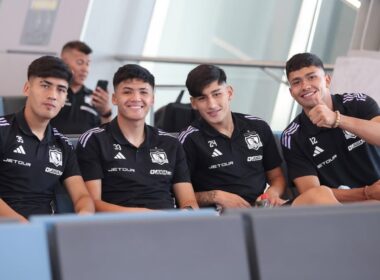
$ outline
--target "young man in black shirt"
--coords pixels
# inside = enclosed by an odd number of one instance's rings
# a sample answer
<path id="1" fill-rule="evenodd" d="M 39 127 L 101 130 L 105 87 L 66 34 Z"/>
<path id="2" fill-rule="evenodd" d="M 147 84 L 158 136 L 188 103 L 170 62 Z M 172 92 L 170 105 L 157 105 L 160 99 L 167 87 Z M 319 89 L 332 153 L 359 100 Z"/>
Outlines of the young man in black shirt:
<path id="1" fill-rule="evenodd" d="M 94 200 L 97 211 L 146 211 L 150 209 L 169 209 L 175 207 L 173 193 L 180 208 L 198 208 L 188 172 L 184 151 L 176 138 L 164 132 L 145 124 L 145 119 L 154 101 L 154 77 L 148 70 L 138 65 L 126 65 L 119 68 L 114 76 L 113 83 L 115 92 L 112 97 L 112 103 L 118 107 L 118 116 L 109 123 L 88 131 L 81 136 L 77 148 L 77 155 L 84 180 Z"/>
<path id="2" fill-rule="evenodd" d="M 198 110 L 201 118 L 180 134 L 179 138 L 186 152 L 193 185 L 199 205 L 204 206 L 216 205 L 223 208 L 246 208 L 251 206 L 264 191 L 269 197 L 271 204 L 277 206 L 286 203 L 281 198 L 285 190 L 285 180 L 280 166 L 281 160 L 272 132 L 267 123 L 256 117 L 231 112 L 230 103 L 233 96 L 233 88 L 227 84 L 225 72 L 220 68 L 213 65 L 199 65 L 188 74 L 186 85 L 191 96 L 191 103 L 194 109 Z M 293 203 L 294 205 L 309 204 L 336 204 L 337 202 L 328 188 L 321 187 L 296 198 Z"/>
<path id="3" fill-rule="evenodd" d="M 22 221 L 32 214 L 50 214 L 55 212 L 54 191 L 54 186 L 61 182 L 67 189 L 73 201 L 76 213 L 94 213 L 94 205 L 81 177 L 74 150 L 68 139 L 49 125 L 50 120 L 55 117 L 64 104 L 72 75 L 70 70 L 58 57 L 44 56 L 32 62 L 28 69 L 28 80 L 25 84 L 23 92 L 27 97 L 25 108 L 17 113 L 0 118 L 0 147 L 1 151 L 0 172 L 0 215 L 17 218 Z"/>
<path id="4" fill-rule="evenodd" d="M 83 42 L 79 41 L 70 41 L 63 46 L 61 56 L 64 62 L 69 66 L 73 73 L 73 81 L 68 91 L 67 99 L 65 105 L 57 116 L 51 122 L 53 126 L 59 129 L 59 131 L 65 134 L 80 134 L 103 123 L 110 121 L 112 113 L 109 98 L 108 92 L 103 89 L 98 87 L 93 91 L 86 87 L 84 83 L 89 73 L 91 48 Z"/>
<path id="5" fill-rule="evenodd" d="M 331 77 L 325 73 L 323 63 L 316 55 L 309 53 L 301 53 L 292 57 L 286 64 L 286 71 L 292 97 L 302 106 L 303 110 L 291 123 L 282 135 L 282 144 L 285 158 L 288 165 L 289 175 L 301 193 L 322 185 L 329 186 L 339 201 L 344 202 L 351 202 L 369 200 L 380 200 L 380 110 L 378 104 L 370 97 L 361 93 L 348 93 L 332 95 L 330 91 Z"/>

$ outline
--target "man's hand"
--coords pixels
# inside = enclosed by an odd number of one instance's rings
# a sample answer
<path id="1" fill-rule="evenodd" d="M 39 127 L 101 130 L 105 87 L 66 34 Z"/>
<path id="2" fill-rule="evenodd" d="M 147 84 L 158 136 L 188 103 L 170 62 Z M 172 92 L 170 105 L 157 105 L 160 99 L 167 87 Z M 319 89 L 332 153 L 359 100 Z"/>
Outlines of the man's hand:
<path id="1" fill-rule="evenodd" d="M 268 192 L 267 191 L 269 201 L 270 201 L 271 206 L 279 206 L 283 205 L 286 201 L 280 198 L 278 194 L 276 193 L 277 194 L 272 194 Z"/>
<path id="2" fill-rule="evenodd" d="M 380 200 L 380 180 L 377 180 L 377 181 L 367 187 L 366 187 L 365 191 L 366 195 L 366 198 L 372 200 Z"/>
<path id="3" fill-rule="evenodd" d="M 92 100 L 93 106 L 97 109 L 101 116 L 102 116 L 112 110 L 109 104 L 109 95 L 106 91 L 99 87 L 97 87 L 93 92 L 92 96 Z"/>
<path id="4" fill-rule="evenodd" d="M 217 190 L 219 191 L 215 191 L 215 200 L 216 204 L 221 206 L 223 209 L 226 208 L 249 208 L 252 206 L 248 202 L 238 195 L 231 193 L 223 191 Z"/>
<path id="5" fill-rule="evenodd" d="M 328 108 L 328 106 L 324 104 L 318 104 L 310 110 L 308 116 L 312 123 L 319 127 L 332 128 L 334 125 L 336 121 L 337 115 L 335 112 Z"/>

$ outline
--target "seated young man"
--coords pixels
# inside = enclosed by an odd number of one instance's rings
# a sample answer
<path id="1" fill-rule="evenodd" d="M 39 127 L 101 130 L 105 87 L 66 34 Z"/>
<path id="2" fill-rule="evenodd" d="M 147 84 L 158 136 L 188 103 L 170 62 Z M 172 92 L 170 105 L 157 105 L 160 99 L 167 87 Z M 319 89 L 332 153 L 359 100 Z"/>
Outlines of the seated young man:
<path id="1" fill-rule="evenodd" d="M 200 206 L 216 205 L 223 208 L 247 208 L 252 206 L 269 184 L 269 188 L 265 191 L 272 205 L 278 206 L 286 203 L 281 197 L 286 189 L 285 180 L 280 166 L 281 160 L 272 132 L 267 123 L 256 117 L 231 112 L 230 103 L 234 93 L 232 87 L 226 83 L 226 74 L 221 68 L 211 65 L 199 65 L 188 74 L 186 85 L 191 96 L 191 103 L 194 109 L 198 110 L 201 118 L 180 134 L 179 139 L 183 146 L 186 153 L 196 197 Z M 328 188 L 321 187 L 297 197 L 292 203 L 293 205 L 312 204 L 337 204 L 337 201 Z"/>
<path id="2" fill-rule="evenodd" d="M 292 97 L 302 106 L 303 110 L 291 123 L 282 135 L 282 144 L 285 158 L 288 165 L 290 179 L 292 179 L 301 194 L 322 185 L 330 187 L 337 198 L 340 202 L 353 202 L 371 200 L 380 200 L 380 110 L 378 104 L 370 97 L 362 93 L 348 93 L 331 95 L 330 90 L 331 77 L 325 73 L 323 63 L 316 55 L 309 53 L 301 53 L 293 56 L 286 64 L 286 71 Z"/>
<path id="3" fill-rule="evenodd" d="M 81 136 L 77 148 L 77 153 L 80 166 L 86 185 L 94 200 L 97 211 L 146 211 L 150 209 L 169 209 L 175 207 L 173 193 L 180 208 L 198 208 L 188 171 L 185 155 L 182 147 L 176 138 L 145 124 L 145 119 L 154 102 L 154 76 L 146 69 L 138 65 L 126 65 L 119 68 L 113 77 L 114 93 L 112 97 L 112 103 L 118 107 L 118 115 L 109 123 L 88 131 Z"/>
<path id="4" fill-rule="evenodd" d="M 25 108 L 19 112 L 0 118 L 0 147 L 1 151 L 0 174 L 0 215 L 26 221 L 27 217 L 33 214 L 50 214 L 55 212 L 54 188 L 60 181 L 66 187 L 73 201 L 76 213 L 94 213 L 94 205 L 81 177 L 74 150 L 68 139 L 61 134 L 49 124 L 50 120 L 57 115 L 64 104 L 69 86 L 72 78 L 72 74 L 68 67 L 58 57 L 44 56 L 33 61 L 28 68 L 28 79 L 24 87 L 24 93 L 27 97 Z"/>

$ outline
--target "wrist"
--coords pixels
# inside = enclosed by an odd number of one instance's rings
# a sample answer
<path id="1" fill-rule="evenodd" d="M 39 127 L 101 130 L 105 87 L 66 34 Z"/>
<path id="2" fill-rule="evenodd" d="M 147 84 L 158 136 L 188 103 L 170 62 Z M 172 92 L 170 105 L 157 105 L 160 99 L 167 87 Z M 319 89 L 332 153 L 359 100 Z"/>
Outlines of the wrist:
<path id="1" fill-rule="evenodd" d="M 272 188 L 272 186 L 268 188 L 265 192 L 267 194 L 271 197 L 280 197 L 280 193 L 274 188 Z"/>
<path id="2" fill-rule="evenodd" d="M 211 191 L 211 200 L 213 201 L 210 201 L 214 204 L 220 204 L 222 203 L 221 192 L 218 190 L 215 190 Z"/>
<path id="3" fill-rule="evenodd" d="M 336 128 L 339 127 L 340 123 L 340 117 L 341 119 L 340 113 L 337 109 L 335 112 L 336 116 L 334 124 L 333 123 L 332 128 Z"/>
<path id="4" fill-rule="evenodd" d="M 363 187 L 363 190 L 364 200 L 370 200 L 371 199 L 369 194 L 368 193 L 368 185 L 367 185 Z"/>
<path id="5" fill-rule="evenodd" d="M 106 118 L 107 118 L 111 117 L 112 113 L 112 111 L 110 108 L 109 110 L 102 114 L 101 117 Z"/>

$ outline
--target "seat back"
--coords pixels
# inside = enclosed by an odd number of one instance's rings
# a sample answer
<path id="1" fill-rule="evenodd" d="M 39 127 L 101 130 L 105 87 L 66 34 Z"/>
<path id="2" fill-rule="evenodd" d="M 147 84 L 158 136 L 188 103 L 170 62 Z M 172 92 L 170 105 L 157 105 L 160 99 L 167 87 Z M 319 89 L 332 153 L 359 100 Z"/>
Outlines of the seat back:
<path id="1" fill-rule="evenodd" d="M 45 229 L 40 225 L 35 225 L 13 224 L 0 224 L 0 279 L 13 280 L 27 279 L 50 280 L 51 275 L 47 240 Z"/>
<path id="2" fill-rule="evenodd" d="M 64 280 L 87 279 L 132 279 L 136 280 L 157 279 L 168 280 L 172 279 L 191 280 L 196 279 L 225 280 L 235 279 L 246 280 L 250 279 L 242 219 L 238 217 L 189 217 L 168 217 L 160 219 L 150 219 L 123 221 L 97 221 L 89 222 L 56 224 L 55 232 L 59 270 L 58 279 Z"/>
<path id="3" fill-rule="evenodd" d="M 6 115 L 14 113 L 22 109 L 25 105 L 26 100 L 26 96 L 2 96 L 4 97 L 0 97 L 1 99 L 0 105 L 1 103 L 2 105 L 2 107 L 0 111 L 1 115 Z"/>
<path id="4" fill-rule="evenodd" d="M 294 280 L 301 279 L 315 280 L 324 279 L 343 279 L 347 280 L 362 279 L 379 279 L 380 269 L 378 262 L 380 258 L 380 205 L 367 206 L 345 205 L 337 207 L 321 207 L 268 209 L 252 210 L 246 212 L 251 222 L 250 228 L 257 271 L 256 278 L 261 280 L 274 279 L 290 279 Z"/>

